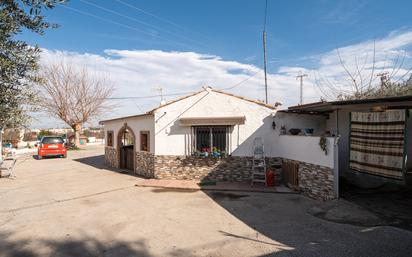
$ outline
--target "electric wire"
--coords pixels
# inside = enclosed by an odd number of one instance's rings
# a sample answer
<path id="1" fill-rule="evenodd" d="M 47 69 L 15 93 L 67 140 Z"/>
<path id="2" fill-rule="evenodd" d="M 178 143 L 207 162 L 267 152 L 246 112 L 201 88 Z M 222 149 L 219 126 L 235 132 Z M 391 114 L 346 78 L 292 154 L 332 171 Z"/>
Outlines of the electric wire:
<path id="1" fill-rule="evenodd" d="M 182 38 L 197 44 L 201 45 L 202 47 L 206 47 L 206 45 L 202 44 L 202 43 L 192 39 L 183 35 L 181 35 L 159 27 L 141 20 L 135 18 L 116 11 L 109 9 L 95 3 L 93 3 L 83 0 L 79 0 L 82 2 L 86 4 L 102 10 L 119 16 L 130 20 L 145 26 L 147 26 L 157 30 L 162 31 L 174 36 Z"/>
<path id="2" fill-rule="evenodd" d="M 62 4 L 62 7 L 78 13 L 87 16 L 110 23 L 129 29 L 145 34 L 150 36 L 154 36 L 153 33 L 142 30 L 116 21 L 102 17 L 99 16 L 85 11 L 79 10 L 75 8 L 67 6 Z M 155 36 L 157 37 L 170 42 L 176 44 L 188 47 L 189 48 L 194 48 L 191 46 L 183 43 L 170 39 L 162 37 L 158 35 Z"/>
<path id="3" fill-rule="evenodd" d="M 121 0 L 114 0 L 117 2 L 124 5 L 125 6 L 136 10 L 147 15 L 155 18 L 159 20 L 160 21 L 167 23 L 181 30 L 181 31 L 185 31 L 198 34 L 204 38 L 209 40 L 210 39 L 203 35 L 198 32 L 190 30 L 174 22 L 167 19 L 154 14 L 144 10 L 140 8 L 128 3 Z"/>

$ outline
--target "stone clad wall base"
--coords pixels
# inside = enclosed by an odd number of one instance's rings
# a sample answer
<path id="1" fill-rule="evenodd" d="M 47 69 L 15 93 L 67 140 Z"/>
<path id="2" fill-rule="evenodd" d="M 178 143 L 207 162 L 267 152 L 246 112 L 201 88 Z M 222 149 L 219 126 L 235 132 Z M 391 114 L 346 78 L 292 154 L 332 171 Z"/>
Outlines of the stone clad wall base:
<path id="1" fill-rule="evenodd" d="M 154 178 L 155 176 L 154 172 L 155 168 L 154 163 L 155 157 L 153 153 L 142 151 L 138 151 L 140 152 L 136 152 L 135 161 L 135 175 L 144 176 L 142 177 L 149 178 Z"/>
<path id="2" fill-rule="evenodd" d="M 201 180 L 239 182 L 250 181 L 251 175 L 251 171 L 252 157 L 242 157 L 232 156 L 225 158 L 215 158 L 187 156 L 169 156 L 155 155 L 155 178 L 162 179 L 191 180 Z M 280 163 L 280 158 L 268 158 L 267 162 L 269 167 L 269 163 Z"/>
<path id="3" fill-rule="evenodd" d="M 333 169 L 328 167 L 317 165 L 295 160 L 291 160 L 286 158 L 282 158 L 285 163 L 291 161 L 299 164 L 298 173 L 298 187 L 301 192 L 305 195 L 318 200 L 330 200 L 336 198 L 334 191 L 334 180 Z"/>
<path id="4" fill-rule="evenodd" d="M 172 156 L 156 155 L 146 152 L 136 152 L 135 161 L 135 170 L 134 174 L 148 178 L 186 180 L 204 180 L 221 182 L 225 181 L 232 182 L 249 182 L 251 177 L 252 163 L 252 157 L 242 157 L 232 156 L 225 158 L 207 158 L 188 156 Z M 334 177 L 332 168 L 312 164 L 298 161 L 299 165 L 298 177 L 299 189 L 302 193 L 312 198 L 320 200 L 329 200 L 335 198 L 333 183 Z M 282 170 L 281 168 L 282 158 L 273 157 L 266 159 L 267 167 L 275 171 L 275 181 L 277 185 L 282 181 Z M 116 149 L 112 147 L 105 147 L 105 162 L 107 166 L 118 168 L 118 163 Z"/>
<path id="5" fill-rule="evenodd" d="M 105 165 L 110 166 L 108 167 L 118 168 L 118 164 L 119 164 L 117 156 L 117 152 L 115 148 L 106 146 L 105 149 Z"/>
<path id="6" fill-rule="evenodd" d="M 298 163 L 298 187 L 301 192 L 305 195 L 318 200 L 330 200 L 335 198 L 334 187 L 333 185 L 334 181 L 333 169 L 328 167 L 317 165 L 289 159 L 283 158 L 283 161 L 286 162 L 292 161 L 293 162 Z"/>
<path id="7" fill-rule="evenodd" d="M 299 187 L 305 195 L 316 199 L 323 200 L 330 200 L 335 198 L 334 187 L 333 185 L 334 181 L 333 169 L 328 167 L 311 164 L 303 162 L 299 162 L 299 172 L 298 177 L 299 183 Z"/>

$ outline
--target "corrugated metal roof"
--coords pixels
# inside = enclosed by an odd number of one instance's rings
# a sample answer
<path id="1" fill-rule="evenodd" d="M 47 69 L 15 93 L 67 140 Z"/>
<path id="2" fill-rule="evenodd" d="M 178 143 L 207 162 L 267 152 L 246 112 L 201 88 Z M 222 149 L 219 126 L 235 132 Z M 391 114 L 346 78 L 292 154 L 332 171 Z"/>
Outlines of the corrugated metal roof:
<path id="1" fill-rule="evenodd" d="M 292 106 L 288 107 L 288 109 L 283 111 L 292 112 L 326 112 L 334 110 L 339 108 L 343 106 L 354 105 L 359 106 L 366 105 L 383 104 L 387 104 L 393 107 L 400 106 L 410 107 L 412 103 L 412 94 L 407 96 L 401 96 L 381 98 L 363 99 L 347 100 L 343 100 L 326 102 L 317 102 L 300 105 Z"/>

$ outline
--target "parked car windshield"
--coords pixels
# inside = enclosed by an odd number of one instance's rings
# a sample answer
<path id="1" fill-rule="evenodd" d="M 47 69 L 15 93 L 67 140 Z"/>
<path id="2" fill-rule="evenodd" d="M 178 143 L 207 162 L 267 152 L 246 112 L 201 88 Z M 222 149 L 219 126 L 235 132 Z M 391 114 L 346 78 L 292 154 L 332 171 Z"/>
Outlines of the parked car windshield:
<path id="1" fill-rule="evenodd" d="M 62 137 L 45 137 L 42 139 L 42 143 L 45 144 L 63 144 L 64 142 Z"/>

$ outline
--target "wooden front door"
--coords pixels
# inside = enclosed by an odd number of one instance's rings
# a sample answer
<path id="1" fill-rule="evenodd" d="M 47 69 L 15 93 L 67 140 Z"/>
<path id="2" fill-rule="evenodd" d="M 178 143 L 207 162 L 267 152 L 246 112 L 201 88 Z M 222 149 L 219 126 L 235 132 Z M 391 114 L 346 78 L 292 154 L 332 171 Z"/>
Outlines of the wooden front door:
<path id="1" fill-rule="evenodd" d="M 120 151 L 120 168 L 124 169 L 133 170 L 134 166 L 134 158 L 133 160 L 134 152 L 134 147 L 133 145 L 129 145 L 127 146 L 123 146 Z"/>
<path id="2" fill-rule="evenodd" d="M 134 168 L 134 153 L 135 141 L 134 134 L 129 128 L 125 128 L 124 130 L 120 132 L 119 136 L 120 156 L 120 168 L 125 169 L 132 170 L 133 172 Z"/>

